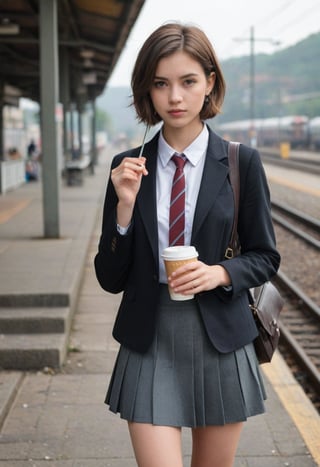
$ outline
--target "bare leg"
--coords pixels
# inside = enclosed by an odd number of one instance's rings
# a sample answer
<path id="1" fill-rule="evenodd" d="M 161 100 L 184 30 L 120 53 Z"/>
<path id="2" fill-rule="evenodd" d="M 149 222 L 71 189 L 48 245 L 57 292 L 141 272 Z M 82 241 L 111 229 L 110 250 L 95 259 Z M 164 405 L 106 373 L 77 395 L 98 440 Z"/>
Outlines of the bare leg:
<path id="1" fill-rule="evenodd" d="M 222 426 L 211 426 L 192 429 L 193 445 L 192 462 L 190 467 L 232 467 L 233 465 L 236 452 L 243 424 L 244 423 L 236 423 Z"/>
<path id="2" fill-rule="evenodd" d="M 155 426 L 150 424 L 140 423 L 133 423 L 128 423 L 130 435 L 138 466 L 141 467 L 183 467 L 181 443 L 181 429 L 177 427 L 161 426 Z"/>

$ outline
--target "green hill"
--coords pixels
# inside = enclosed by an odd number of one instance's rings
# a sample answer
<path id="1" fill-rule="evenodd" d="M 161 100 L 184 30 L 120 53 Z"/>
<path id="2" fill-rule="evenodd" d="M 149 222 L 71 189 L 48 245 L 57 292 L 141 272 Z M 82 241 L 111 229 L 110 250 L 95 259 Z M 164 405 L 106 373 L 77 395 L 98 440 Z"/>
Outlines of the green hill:
<path id="1" fill-rule="evenodd" d="M 255 57 L 255 117 L 261 118 L 280 115 L 295 114 L 302 114 L 312 117 L 320 115 L 320 63 L 319 59 L 320 43 L 320 32 L 310 36 L 295 45 L 270 55 L 258 53 Z M 250 56 L 225 60 L 222 65 L 227 84 L 227 90 L 223 113 L 219 118 L 220 121 L 226 121 L 250 118 L 249 100 L 250 92 Z"/>

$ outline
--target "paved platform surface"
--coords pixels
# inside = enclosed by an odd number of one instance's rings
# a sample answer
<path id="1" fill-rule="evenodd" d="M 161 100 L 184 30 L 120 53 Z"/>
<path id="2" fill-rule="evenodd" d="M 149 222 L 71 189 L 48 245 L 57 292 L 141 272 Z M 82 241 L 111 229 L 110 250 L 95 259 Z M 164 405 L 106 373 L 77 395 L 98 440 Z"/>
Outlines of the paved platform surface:
<path id="1" fill-rule="evenodd" d="M 109 412 L 103 402 L 118 347 L 110 334 L 120 297 L 103 292 L 97 283 L 93 268 L 93 261 L 100 231 L 101 202 L 104 194 L 106 169 L 102 166 L 92 178 L 86 178 L 84 186 L 64 188 L 62 196 L 64 207 L 61 224 L 64 239 L 52 241 L 37 239 L 41 234 L 41 202 L 36 187 L 26 186 L 6 195 L 0 202 L 2 213 L 0 248 L 1 271 L 0 276 L 0 295 L 14 294 L 21 284 L 22 293 L 32 291 L 46 294 L 50 284 L 50 292 L 66 292 L 60 274 L 74 275 L 77 281 L 80 266 L 82 277 L 74 313 L 66 360 L 60 372 L 48 368 L 37 372 L 0 371 L 0 409 L 2 425 L 0 436 L 0 466 L 13 467 L 132 467 L 136 466 L 125 422 Z M 272 371 L 281 375 L 276 383 L 279 390 L 295 386 L 288 373 L 282 370 L 281 357 L 277 356 L 273 367 L 267 370 L 265 379 L 268 394 L 267 413 L 249 420 L 245 426 L 236 458 L 235 467 L 309 467 L 319 465 L 312 456 L 302 436 L 284 407 L 278 390 L 271 385 Z M 191 440 L 189 430 L 185 429 L 183 433 L 183 447 L 185 467 L 190 465 Z M 83 261 L 67 262 L 72 249 L 85 253 Z M 6 202 L 7 206 L 6 220 L 3 206 Z M 285 383 L 279 380 L 285 375 L 287 379 Z M 14 216 L 11 211 L 14 205 L 16 210 Z M 306 404 L 302 396 L 301 406 Z M 284 399 L 290 391 L 285 390 Z M 87 228 L 83 229 L 83 223 L 87 223 Z"/>

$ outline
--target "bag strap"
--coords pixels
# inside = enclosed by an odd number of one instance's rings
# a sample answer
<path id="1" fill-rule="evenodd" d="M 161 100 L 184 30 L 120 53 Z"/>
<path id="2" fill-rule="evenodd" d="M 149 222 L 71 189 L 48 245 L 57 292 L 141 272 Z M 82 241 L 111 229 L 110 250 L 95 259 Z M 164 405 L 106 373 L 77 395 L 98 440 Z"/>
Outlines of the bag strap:
<path id="1" fill-rule="evenodd" d="M 229 142 L 228 149 L 229 173 L 229 177 L 231 185 L 233 190 L 234 198 L 234 217 L 232 231 L 230 240 L 224 256 L 228 259 L 232 259 L 239 250 L 239 246 L 237 230 L 239 210 L 240 192 L 240 184 L 239 161 L 239 150 L 240 142 Z"/>

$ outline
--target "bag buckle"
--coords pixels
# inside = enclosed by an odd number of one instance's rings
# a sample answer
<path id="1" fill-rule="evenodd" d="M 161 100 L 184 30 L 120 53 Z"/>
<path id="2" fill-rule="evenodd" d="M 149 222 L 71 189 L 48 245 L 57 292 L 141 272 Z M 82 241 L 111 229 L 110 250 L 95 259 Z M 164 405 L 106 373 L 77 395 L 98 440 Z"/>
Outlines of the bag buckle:
<path id="1" fill-rule="evenodd" d="M 225 258 L 228 259 L 232 259 L 234 256 L 234 252 L 232 248 L 231 247 L 227 247 L 226 251 L 225 252 Z"/>

